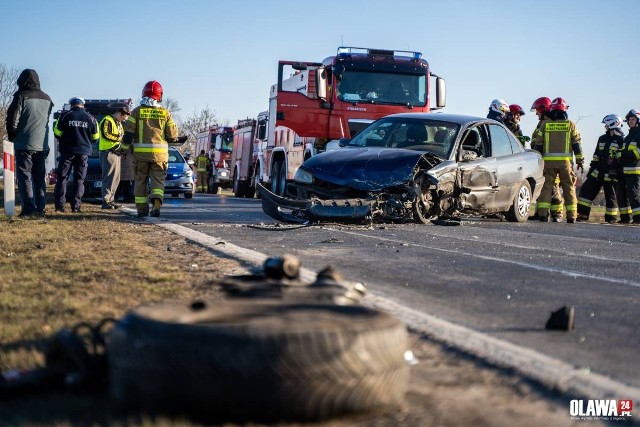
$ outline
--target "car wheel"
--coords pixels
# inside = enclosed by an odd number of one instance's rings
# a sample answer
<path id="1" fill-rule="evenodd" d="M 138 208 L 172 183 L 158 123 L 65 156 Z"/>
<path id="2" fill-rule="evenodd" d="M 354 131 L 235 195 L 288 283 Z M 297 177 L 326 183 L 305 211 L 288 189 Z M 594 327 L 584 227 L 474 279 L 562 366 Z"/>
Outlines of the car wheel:
<path id="1" fill-rule="evenodd" d="M 259 199 L 261 198 L 261 194 L 257 191 L 258 185 L 260 182 L 259 169 L 257 164 L 255 169 L 254 167 L 254 175 L 252 181 L 252 187 L 254 192 L 254 196 Z"/>
<path id="2" fill-rule="evenodd" d="M 195 193 L 184 193 L 184 197 L 187 199 L 189 199 L 193 198 L 194 194 Z"/>
<path id="3" fill-rule="evenodd" d="M 236 198 L 237 197 L 244 197 L 244 186 L 240 183 L 238 179 L 239 171 L 235 168 L 232 186 L 233 192 Z"/>
<path id="4" fill-rule="evenodd" d="M 531 189 L 529 183 L 525 179 L 519 186 L 511 207 L 505 215 L 506 219 L 511 222 L 527 222 L 529 215 L 529 210 L 531 205 L 532 199 Z"/>
<path id="5" fill-rule="evenodd" d="M 404 357 L 409 345 L 406 326 L 389 314 L 359 306 L 303 303 L 250 299 L 246 301 L 196 301 L 190 305 L 171 302 L 141 307 L 130 312 L 114 326 L 109 343 L 110 393 L 116 401 L 154 411 L 180 412 L 204 419 L 228 418 L 249 420 L 320 419 L 342 414 L 402 405 L 408 384 L 409 368 Z"/>
<path id="6" fill-rule="evenodd" d="M 418 172 L 414 178 L 414 187 L 418 195 L 414 201 L 413 208 L 414 222 L 425 224 L 430 224 L 432 219 L 435 217 L 432 212 L 433 207 L 433 203 L 430 190 L 428 190 L 428 186 L 426 182 L 426 177 L 424 173 Z M 422 190 L 423 188 L 427 188 L 427 190 Z"/>

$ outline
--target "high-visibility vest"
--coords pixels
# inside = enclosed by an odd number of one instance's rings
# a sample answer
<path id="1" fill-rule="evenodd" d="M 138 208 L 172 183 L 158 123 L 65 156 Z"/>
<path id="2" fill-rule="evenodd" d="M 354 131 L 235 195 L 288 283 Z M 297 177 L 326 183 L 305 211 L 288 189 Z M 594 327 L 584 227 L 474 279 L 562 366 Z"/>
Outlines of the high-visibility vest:
<path id="1" fill-rule="evenodd" d="M 100 121 L 99 128 L 100 132 L 99 151 L 105 151 L 110 150 L 120 145 L 124 132 L 122 124 L 114 119 L 112 115 L 107 115 Z"/>

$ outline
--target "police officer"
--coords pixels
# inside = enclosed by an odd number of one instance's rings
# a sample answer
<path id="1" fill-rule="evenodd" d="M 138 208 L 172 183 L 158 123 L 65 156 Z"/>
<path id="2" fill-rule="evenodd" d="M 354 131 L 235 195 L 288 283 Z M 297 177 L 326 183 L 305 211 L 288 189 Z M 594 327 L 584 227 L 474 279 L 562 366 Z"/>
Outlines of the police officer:
<path id="1" fill-rule="evenodd" d="M 577 217 L 578 221 L 588 221 L 592 202 L 603 187 L 606 202 L 605 221 L 609 223 L 614 223 L 618 221 L 618 207 L 615 188 L 617 179 L 617 173 L 613 164 L 613 156 L 622 145 L 624 135 L 622 131 L 622 118 L 614 114 L 609 114 L 602 119 L 606 129 L 605 134 L 599 137 L 586 179 L 581 188 L 578 196 Z"/>
<path id="2" fill-rule="evenodd" d="M 198 191 L 202 193 L 208 193 L 208 178 L 209 172 L 211 168 L 211 162 L 209 158 L 205 153 L 204 148 L 197 157 L 195 162 L 196 166 L 197 176 Z"/>
<path id="3" fill-rule="evenodd" d="M 576 221 L 577 201 L 575 186 L 577 178 L 572 168 L 572 161 L 574 154 L 578 171 L 582 170 L 584 159 L 580 142 L 580 136 L 573 121 L 569 120 L 567 113 L 568 106 L 563 98 L 556 98 L 551 102 L 548 114 L 549 119 L 542 122 L 534 134 L 533 145 L 541 148 L 544 161 L 544 173 L 545 181 L 538 202 L 538 213 L 540 221 L 548 221 L 552 194 L 555 178 L 559 177 L 562 189 L 568 224 Z"/>
<path id="4" fill-rule="evenodd" d="M 619 183 L 617 187 L 619 195 L 618 201 L 621 208 L 621 218 L 622 222 L 632 222 L 637 225 L 640 224 L 640 153 L 639 149 L 640 141 L 640 110 L 636 109 L 632 109 L 627 114 L 625 118 L 629 128 L 629 134 L 624 138 L 621 148 L 616 156 L 619 160 L 622 174 L 619 178 Z"/>
<path id="5" fill-rule="evenodd" d="M 520 120 L 521 116 L 525 115 L 524 110 L 520 106 L 516 104 L 509 105 L 509 112 L 505 116 L 504 123 L 519 140 L 523 147 L 526 147 L 526 142 L 530 142 L 530 138 L 524 135 L 520 127 Z"/>
<path id="6" fill-rule="evenodd" d="M 551 201 L 550 211 L 552 220 L 555 222 L 559 222 L 562 216 L 562 200 L 559 187 L 560 180 L 557 177 L 554 182 Z M 551 99 L 547 97 L 538 97 L 533 103 L 530 111 L 535 112 L 539 120 L 534 133 L 539 129 L 543 121 L 548 119 L 547 115 L 551 104 Z M 542 153 L 542 146 L 535 146 L 532 142 L 531 148 Z M 537 209 L 536 212 L 532 219 L 539 219 Z"/>
<path id="7" fill-rule="evenodd" d="M 68 179 L 72 170 L 75 183 L 75 190 L 74 199 L 70 201 L 72 212 L 81 212 L 81 205 L 84 192 L 84 181 L 86 177 L 88 162 L 88 156 L 92 154 L 92 144 L 98 142 L 100 136 L 96 119 L 84 109 L 85 99 L 78 97 L 69 99 L 71 109 L 58 119 L 54 127 L 54 134 L 59 140 L 59 151 L 60 155 L 56 175 L 57 179 L 54 191 L 55 210 L 63 213 L 66 200 L 66 191 Z"/>
<path id="8" fill-rule="evenodd" d="M 499 122 L 504 123 L 505 116 L 509 111 L 509 105 L 502 99 L 494 99 L 491 103 L 489 108 L 489 112 L 487 118 L 495 120 Z"/>
<path id="9" fill-rule="evenodd" d="M 102 173 L 102 185 L 101 189 L 102 201 L 102 209 L 118 209 L 120 206 L 115 201 L 116 190 L 120 182 L 121 162 L 121 157 L 120 146 L 124 133 L 122 122 L 127 120 L 131 113 L 128 107 L 124 106 L 119 108 L 116 112 L 110 115 L 106 115 L 99 123 L 100 134 L 99 151 Z"/>
<path id="10" fill-rule="evenodd" d="M 149 216 L 149 201 L 152 205 L 151 216 L 159 217 L 164 194 L 164 183 L 168 166 L 168 143 L 179 141 L 177 128 L 169 111 L 160 104 L 163 94 L 163 89 L 160 83 L 156 81 L 149 81 L 143 86 L 141 104 L 133 110 L 124 127 L 125 132 L 121 146 L 121 151 L 127 151 L 132 143 L 135 175 L 134 195 L 138 218 Z"/>

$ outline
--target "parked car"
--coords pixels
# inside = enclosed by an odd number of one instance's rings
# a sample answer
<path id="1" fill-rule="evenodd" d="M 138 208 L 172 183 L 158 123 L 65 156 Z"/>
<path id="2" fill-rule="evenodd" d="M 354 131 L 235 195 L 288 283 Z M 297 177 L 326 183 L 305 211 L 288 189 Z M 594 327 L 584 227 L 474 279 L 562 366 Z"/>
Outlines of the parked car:
<path id="1" fill-rule="evenodd" d="M 458 218 L 461 213 L 504 213 L 509 221 L 523 222 L 527 220 L 531 202 L 537 198 L 544 182 L 542 157 L 538 152 L 523 148 L 516 138 L 503 124 L 485 118 L 441 113 L 405 113 L 388 116 L 374 122 L 350 140 L 340 140 L 341 149 L 324 152 L 305 161 L 295 174 L 293 182 L 288 184 L 285 198 L 277 196 L 260 185 L 263 211 L 276 219 L 289 222 L 322 221 L 361 222 L 373 220 L 427 223 L 435 219 Z"/>
<path id="2" fill-rule="evenodd" d="M 191 166 L 178 150 L 172 147 L 169 147 L 169 161 L 167 175 L 164 184 L 164 189 L 165 195 L 169 194 L 173 197 L 177 197 L 181 194 L 183 194 L 185 198 L 192 198 L 194 194 L 194 174 Z"/>

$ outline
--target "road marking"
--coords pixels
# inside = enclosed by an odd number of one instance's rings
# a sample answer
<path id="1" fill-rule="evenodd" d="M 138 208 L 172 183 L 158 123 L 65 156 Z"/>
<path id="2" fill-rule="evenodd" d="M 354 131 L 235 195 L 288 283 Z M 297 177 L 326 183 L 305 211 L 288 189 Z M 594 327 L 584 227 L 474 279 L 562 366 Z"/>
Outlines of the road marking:
<path id="1" fill-rule="evenodd" d="M 440 342 L 447 344 L 495 365 L 513 370 L 523 376 L 532 379 L 569 395 L 584 396 L 596 396 L 600 398 L 625 398 L 640 401 L 640 388 L 631 386 L 602 375 L 584 371 L 562 361 L 531 350 L 449 322 L 404 306 L 384 296 L 368 294 L 364 300 L 364 305 L 391 313 L 407 324 L 411 329 L 427 335 Z M 241 262 L 256 267 L 260 266 L 268 256 L 262 253 L 235 245 L 224 240 L 177 224 L 149 219 L 146 221 L 153 223 L 199 244 L 217 253 L 234 258 Z M 302 267 L 301 279 L 308 284 L 315 279 L 315 272 Z M 131 213 L 136 211 L 125 209 Z"/>

